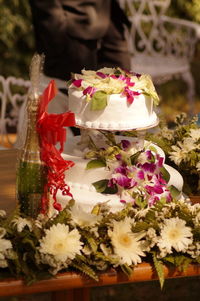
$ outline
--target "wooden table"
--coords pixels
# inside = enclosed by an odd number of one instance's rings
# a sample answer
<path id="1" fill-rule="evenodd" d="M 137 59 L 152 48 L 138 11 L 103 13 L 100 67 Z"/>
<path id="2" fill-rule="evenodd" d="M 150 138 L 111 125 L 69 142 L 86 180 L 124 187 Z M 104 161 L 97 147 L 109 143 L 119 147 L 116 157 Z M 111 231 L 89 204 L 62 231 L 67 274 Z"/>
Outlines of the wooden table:
<path id="1" fill-rule="evenodd" d="M 99 274 L 99 281 L 97 282 L 91 279 L 84 277 L 77 273 L 69 273 L 69 272 L 57 275 L 56 277 L 49 280 L 40 281 L 30 286 L 26 286 L 23 282 L 23 280 L 8 279 L 0 281 L 0 296 L 12 296 L 26 294 L 31 294 L 45 292 L 52 292 L 52 300 L 55 301 L 81 301 L 88 301 L 90 293 L 89 288 L 93 287 L 126 283 L 155 280 L 158 279 L 156 273 L 148 263 L 142 263 L 137 266 L 129 278 L 121 272 L 116 272 L 115 270 L 111 270 L 106 273 Z M 12 149 L 8 150 L 0 150 L 0 208 L 5 210 L 9 213 L 16 207 L 15 196 L 16 166 L 17 151 Z M 165 274 L 165 278 L 174 278 L 190 276 L 196 276 L 200 275 L 200 265 L 190 265 L 185 273 L 179 272 L 175 269 L 171 269 L 165 268 L 164 272 Z M 200 200 L 196 197 L 196 202 Z"/>

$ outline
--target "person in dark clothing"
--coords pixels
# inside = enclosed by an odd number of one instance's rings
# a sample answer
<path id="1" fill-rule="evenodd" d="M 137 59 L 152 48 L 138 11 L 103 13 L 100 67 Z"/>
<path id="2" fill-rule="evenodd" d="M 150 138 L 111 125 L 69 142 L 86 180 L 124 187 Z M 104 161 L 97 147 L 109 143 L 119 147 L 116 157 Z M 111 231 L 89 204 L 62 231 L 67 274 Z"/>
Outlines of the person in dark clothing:
<path id="1" fill-rule="evenodd" d="M 47 0 L 43 1 L 39 0 L 29 0 L 31 6 L 33 22 L 35 34 L 36 49 L 38 53 L 45 53 L 44 73 L 48 76 L 64 80 L 68 80 L 71 76 L 71 72 L 75 73 L 79 73 L 83 68 L 92 70 L 96 70 L 102 67 L 114 67 L 118 66 L 125 69 L 130 69 L 130 58 L 125 35 L 125 27 L 129 27 L 129 22 L 124 12 L 120 7 L 117 0 Z"/>
<path id="2" fill-rule="evenodd" d="M 66 87 L 66 83 L 71 77 L 71 73 L 80 73 L 82 69 L 91 70 L 96 70 L 103 67 L 119 67 L 126 69 L 130 69 L 130 58 L 126 38 L 126 31 L 129 26 L 128 18 L 120 7 L 117 0 L 47 0 L 43 1 L 39 0 L 29 0 L 32 13 L 33 25 L 35 34 L 36 50 L 39 54 L 43 53 L 45 55 L 44 70 L 44 87 L 51 78 L 55 79 L 59 91 L 59 98 L 52 101 L 49 107 L 49 111 L 55 113 L 61 113 L 67 109 Z M 80 134 L 78 129 L 72 128 L 74 134 Z"/>

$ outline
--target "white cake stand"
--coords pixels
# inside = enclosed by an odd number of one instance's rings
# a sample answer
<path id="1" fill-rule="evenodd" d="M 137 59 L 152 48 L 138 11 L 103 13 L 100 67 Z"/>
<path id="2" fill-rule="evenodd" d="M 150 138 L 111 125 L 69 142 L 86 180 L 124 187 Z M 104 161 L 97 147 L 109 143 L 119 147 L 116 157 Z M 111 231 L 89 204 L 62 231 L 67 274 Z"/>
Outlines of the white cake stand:
<path id="1" fill-rule="evenodd" d="M 89 131 L 101 131 L 99 130 L 110 132 L 130 132 L 134 131 L 137 132 L 138 144 L 139 146 L 140 144 L 140 149 L 143 149 L 145 139 L 146 131 L 152 128 L 155 128 L 159 123 L 159 118 L 157 117 L 156 121 L 153 123 L 145 127 L 140 127 L 128 129 L 112 129 L 96 128 L 87 126 L 82 126 L 76 125 L 75 127 L 79 128 L 81 132 L 81 136 L 80 139 L 83 144 L 86 143 L 87 139 L 87 138 L 89 135 Z M 126 137 L 125 135 L 124 137 Z"/>

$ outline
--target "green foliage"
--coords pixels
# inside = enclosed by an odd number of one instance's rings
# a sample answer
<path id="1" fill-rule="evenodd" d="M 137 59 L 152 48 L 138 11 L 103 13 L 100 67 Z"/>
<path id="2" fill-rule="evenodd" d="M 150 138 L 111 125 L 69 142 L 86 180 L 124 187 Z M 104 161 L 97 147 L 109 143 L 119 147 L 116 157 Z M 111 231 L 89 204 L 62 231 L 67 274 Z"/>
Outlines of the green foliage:
<path id="1" fill-rule="evenodd" d="M 156 270 L 157 274 L 158 275 L 161 288 L 162 290 L 164 283 L 164 272 L 163 265 L 161 261 L 157 259 L 156 255 L 153 252 L 153 258 L 154 266 Z"/>
<path id="2" fill-rule="evenodd" d="M 0 51 L 1 57 L 0 66 L 1 74 L 5 76 L 12 75 L 17 76 L 15 77 L 21 76 L 28 79 L 28 74 L 30 61 L 32 56 L 34 52 L 34 41 L 32 25 L 31 13 L 29 5 L 29 1 L 25 0 L 0 0 Z"/>
<path id="3" fill-rule="evenodd" d="M 171 5 L 169 11 L 169 13 L 170 15 L 186 19 L 200 23 L 200 1 L 198 0 L 178 0 L 174 1 L 171 1 Z"/>
<path id="4" fill-rule="evenodd" d="M 133 260 L 131 263 L 120 260 L 127 257 L 117 252 L 122 248 L 127 248 L 127 253 L 129 253 L 129 247 L 119 238 L 124 234 L 131 219 L 131 230 L 132 234 L 127 233 L 130 240 L 136 235 L 141 242 L 140 247 L 146 255 L 140 259 L 152 264 L 158 275 L 160 281 L 161 289 L 164 283 L 164 265 L 175 267 L 181 272 L 185 271 L 190 263 L 198 263 L 200 259 L 198 254 L 199 234 L 199 226 L 198 217 L 200 212 L 200 208 L 197 204 L 193 206 L 181 201 L 176 201 L 168 204 L 161 202 L 150 208 L 141 211 L 139 208 L 133 208 L 131 204 L 127 204 L 122 211 L 113 213 L 103 204 L 99 205 L 98 216 L 98 220 L 84 226 L 81 220 L 81 212 L 77 212 L 80 221 L 75 222 L 76 219 L 71 219 L 73 200 L 61 213 L 49 219 L 40 216 L 35 220 L 21 216 L 17 211 L 11 217 L 6 217 L 3 211 L 0 210 L 0 279 L 11 277 L 22 278 L 30 285 L 36 281 L 53 277 L 59 272 L 72 271 L 79 271 L 84 274 L 97 281 L 99 280 L 97 271 L 106 271 L 112 268 L 116 269 L 120 268 L 127 276 L 131 275 L 136 264 Z M 193 234 L 191 243 L 186 246 L 179 252 L 173 248 L 163 256 L 161 252 L 164 248 L 159 246 L 159 241 L 161 237 L 162 226 L 165 225 L 165 220 L 176 217 L 186 222 L 186 226 L 190 228 Z M 68 226 L 71 231 L 78 231 L 83 246 L 80 252 L 75 251 L 72 258 L 69 252 L 69 257 L 64 260 L 57 256 L 60 252 L 59 248 L 57 249 L 56 244 L 63 239 L 64 232 L 57 232 L 56 237 L 51 237 L 49 241 L 44 242 L 45 237 L 52 227 L 58 225 L 58 222 Z M 49 247 L 57 237 L 60 239 L 55 242 L 55 246 L 53 253 Z M 118 241 L 112 239 L 111 233 L 115 233 L 115 237 Z M 114 227 L 119 221 L 121 229 Z M 72 245 L 78 239 L 74 237 L 72 241 Z M 46 245 L 45 249 L 40 247 L 42 243 Z M 90 213 L 87 213 L 87 217 L 90 221 Z"/>
<path id="5" fill-rule="evenodd" d="M 113 187 L 109 187 L 108 184 L 109 180 L 105 179 L 104 179 L 93 183 L 92 185 L 94 186 L 97 192 L 108 194 L 116 194 L 118 190 L 116 185 L 113 185 Z"/>
<path id="6" fill-rule="evenodd" d="M 162 120 L 156 133 L 146 133 L 146 139 L 153 142 L 162 148 L 165 153 L 166 157 L 166 163 L 178 170 L 183 177 L 184 183 L 183 192 L 188 195 L 199 195 L 200 191 L 200 176 L 199 169 L 198 165 L 200 161 L 200 140 L 197 135 L 200 135 L 200 128 L 197 122 L 198 119 L 197 116 L 191 117 L 187 116 L 184 112 L 175 117 L 173 128 L 168 126 L 165 119 Z M 191 147 L 192 140 L 195 146 Z M 193 130 L 197 134 L 191 134 Z M 179 149 L 180 153 L 178 154 Z"/>
<path id="7" fill-rule="evenodd" d="M 96 159 L 89 161 L 86 167 L 87 171 L 89 169 L 98 168 L 105 167 L 106 165 L 105 161 L 99 159 Z"/>

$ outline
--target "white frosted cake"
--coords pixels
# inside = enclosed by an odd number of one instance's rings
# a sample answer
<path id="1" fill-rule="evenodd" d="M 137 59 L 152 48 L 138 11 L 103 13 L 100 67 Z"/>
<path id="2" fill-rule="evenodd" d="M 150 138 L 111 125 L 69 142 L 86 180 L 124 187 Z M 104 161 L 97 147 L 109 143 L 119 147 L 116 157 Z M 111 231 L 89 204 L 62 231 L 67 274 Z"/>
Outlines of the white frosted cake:
<path id="1" fill-rule="evenodd" d="M 82 74 L 74 74 L 68 90 L 69 100 L 69 110 L 75 113 L 76 125 L 80 127 L 87 128 L 122 131 L 124 130 L 139 129 L 154 126 L 159 122 L 156 114 L 154 111 L 154 105 L 158 105 L 159 99 L 151 79 L 149 75 L 141 75 L 125 71 L 119 68 L 104 68 L 97 71 L 92 71 L 82 70 Z"/>
<path id="2" fill-rule="evenodd" d="M 93 160 L 84 158 L 85 154 L 89 154 L 88 149 L 82 150 L 80 144 L 80 137 L 76 136 L 67 146 L 63 155 L 64 160 L 72 160 L 75 164 L 71 169 L 66 172 L 66 182 L 69 186 L 74 199 L 75 199 L 77 204 L 87 211 L 91 211 L 94 206 L 98 203 L 108 202 L 112 212 L 115 212 L 123 208 L 125 202 L 129 202 L 133 199 L 130 195 L 130 190 L 132 194 L 138 191 L 138 187 L 133 187 L 123 190 L 124 187 L 121 186 L 117 193 L 112 194 L 108 193 L 102 193 L 96 190 L 95 186 L 93 184 L 103 180 L 109 181 L 112 177 L 116 175 L 115 171 L 118 163 L 114 157 L 107 166 L 105 166 L 94 168 L 88 168 L 88 164 Z M 144 153 L 150 151 L 157 161 L 161 160 L 161 167 L 164 167 L 169 174 L 169 178 L 166 185 L 163 184 L 163 191 L 157 194 L 158 198 L 164 197 L 168 197 L 169 193 L 168 186 L 173 185 L 178 191 L 182 191 L 183 181 L 182 176 L 174 169 L 164 163 L 165 157 L 164 153 L 161 148 L 145 140 L 141 156 L 142 159 Z M 135 154 L 139 151 L 138 146 L 136 142 L 136 138 L 130 137 L 116 136 L 117 143 L 124 141 L 128 141 L 130 144 L 128 150 L 119 152 L 122 154 L 127 156 L 127 158 Z M 64 208 L 70 198 L 70 197 L 63 196 L 59 191 L 58 193 L 58 200 L 61 204 Z M 155 179 L 153 180 L 146 179 L 146 185 L 155 185 Z M 143 180 L 138 182 L 139 190 L 144 188 L 144 178 Z M 143 169 L 141 167 L 137 166 L 137 172 Z M 154 172 L 158 177 L 160 171 L 154 171 Z M 153 173 L 148 171 L 148 177 Z M 150 201 L 151 196 L 149 192 L 148 197 Z M 146 194 L 145 190 L 142 194 Z M 154 198 L 156 196 L 154 192 Z M 142 160 L 147 160 L 143 158 Z"/>

